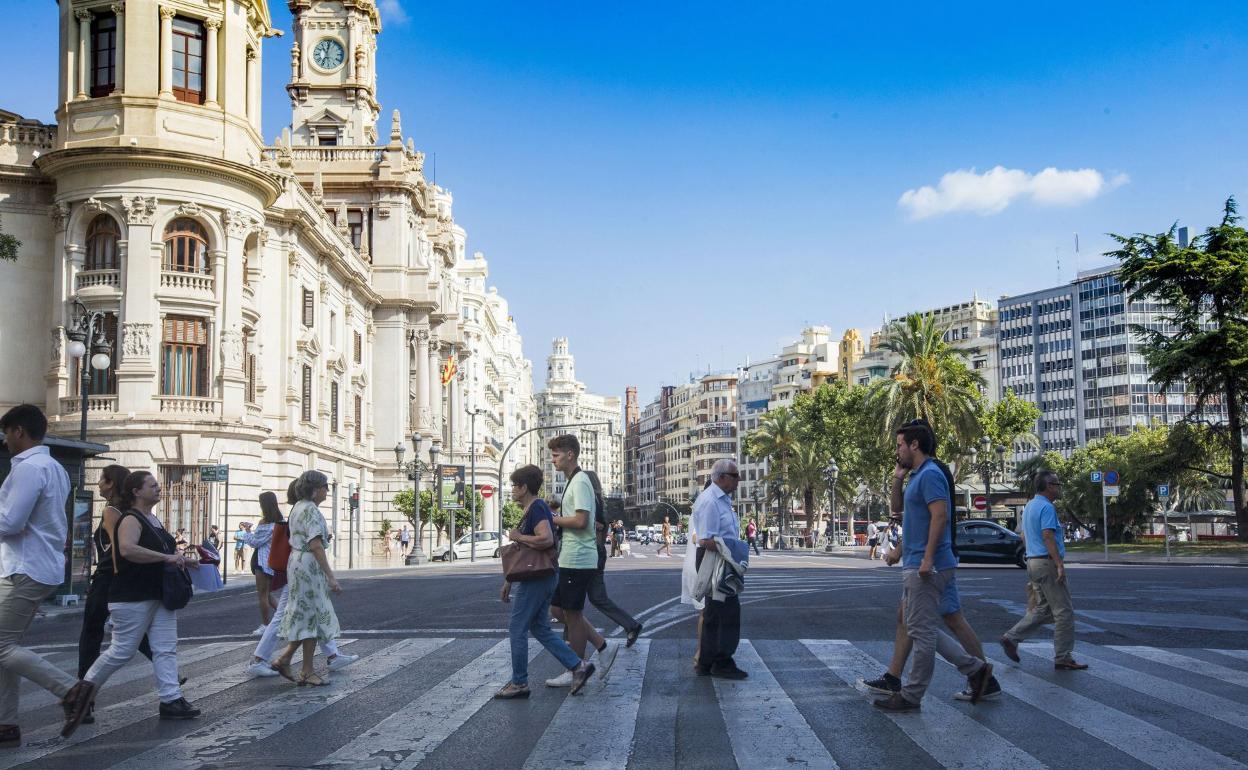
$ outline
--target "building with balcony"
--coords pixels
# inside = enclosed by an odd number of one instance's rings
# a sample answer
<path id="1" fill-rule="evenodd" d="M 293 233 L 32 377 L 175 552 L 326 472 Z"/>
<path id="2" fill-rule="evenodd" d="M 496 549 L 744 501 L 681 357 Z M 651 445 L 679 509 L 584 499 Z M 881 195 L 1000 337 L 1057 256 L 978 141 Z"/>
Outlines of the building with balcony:
<path id="1" fill-rule="evenodd" d="M 484 288 L 485 260 L 465 258 L 466 232 L 454 221 L 451 194 L 424 178 L 422 153 L 403 135 L 398 110 L 391 114 L 387 144 L 377 143 L 376 49 L 382 21 L 374 2 L 289 0 L 293 21 L 288 97 L 292 100 L 292 127 L 266 147 L 260 129 L 262 41 L 276 35 L 265 0 L 183 0 L 173 5 L 149 1 L 61 0 L 57 125 L 48 126 L 0 112 L 0 218 L 23 245 L 0 290 L 0 356 L 45 365 L 12 367 L 0 389 L 0 405 L 33 401 L 49 412 L 53 433 L 72 434 L 85 407 L 91 439 L 110 445 L 117 463 L 156 471 L 165 489 L 164 517 L 170 527 L 186 527 L 194 540 L 222 516 L 224 491 L 199 480 L 201 464 L 229 464 L 231 509 L 253 519 L 258 492 L 283 490 L 299 472 L 315 467 L 334 479 L 337 495 L 324 506 L 345 550 L 347 490 L 358 485 L 362 507 L 355 531 L 372 537 L 381 518 L 397 519 L 392 496 L 411 483 L 397 469 L 393 448 L 416 432 L 444 446 L 443 462 L 466 460 L 461 434 L 469 399 L 492 410 L 498 423 L 478 419 L 487 448 L 531 422 L 531 367 L 519 353 L 519 336 L 501 298 Z M 74 301 L 103 314 L 105 336 L 113 347 L 109 369 L 91 373 L 86 404 L 81 403 L 78 361 L 66 355 Z M 476 375 L 441 385 L 439 367 L 450 357 Z"/>

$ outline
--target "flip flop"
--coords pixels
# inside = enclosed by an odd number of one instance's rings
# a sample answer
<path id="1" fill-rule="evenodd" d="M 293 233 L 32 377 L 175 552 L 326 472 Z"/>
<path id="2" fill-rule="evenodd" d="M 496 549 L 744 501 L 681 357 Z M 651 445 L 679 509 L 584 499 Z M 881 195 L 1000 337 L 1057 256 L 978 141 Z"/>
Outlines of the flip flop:
<path id="1" fill-rule="evenodd" d="M 298 682 L 298 685 L 303 686 L 327 686 L 331 683 L 326 679 L 315 673 L 305 676 L 301 676 Z"/>

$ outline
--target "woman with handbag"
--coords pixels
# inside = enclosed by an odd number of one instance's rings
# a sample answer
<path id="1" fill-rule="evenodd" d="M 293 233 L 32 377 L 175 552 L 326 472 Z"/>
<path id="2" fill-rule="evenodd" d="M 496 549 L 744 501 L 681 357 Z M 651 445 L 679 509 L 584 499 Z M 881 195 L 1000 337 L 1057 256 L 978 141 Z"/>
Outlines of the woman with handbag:
<path id="1" fill-rule="evenodd" d="M 287 571 L 286 606 L 282 615 L 279 634 L 289 642 L 282 653 L 271 662 L 271 668 L 285 678 L 302 686 L 323 686 L 330 682 L 314 671 L 314 655 L 317 642 L 326 643 L 334 640 L 339 634 L 339 624 L 329 595 L 342 590 L 329 563 L 325 548 L 329 536 L 327 524 L 318 506 L 328 496 L 329 480 L 322 472 L 311 470 L 303 473 L 295 483 L 293 492 L 297 501 L 289 518 L 290 554 Z M 290 666 L 294 652 L 301 647 L 303 652 L 302 670 L 297 679 Z"/>
<path id="2" fill-rule="evenodd" d="M 160 719 L 192 719 L 202 713 L 186 701 L 180 687 L 176 655 L 177 631 L 175 610 L 190 600 L 190 580 L 185 574 L 185 558 L 177 550 L 175 541 L 152 511 L 160 499 L 161 489 L 155 477 L 145 470 L 129 473 L 121 487 L 120 502 L 124 510 L 112 534 L 114 570 L 109 590 L 109 608 L 114 628 L 111 644 L 66 696 L 66 723 L 61 735 L 68 737 L 77 727 L 89 709 L 99 688 L 118 670 L 131 660 L 145 634 L 149 639 L 160 699 L 159 712 Z"/>
<path id="3" fill-rule="evenodd" d="M 512 499 L 524 508 L 525 513 L 520 525 L 509 533 L 511 544 L 507 548 L 516 550 L 527 549 L 524 555 L 533 557 L 508 560 L 510 565 L 524 565 L 526 573 L 522 574 L 517 566 L 507 575 L 501 593 L 502 602 L 512 602 L 509 630 L 512 662 L 512 679 L 493 696 L 498 699 L 528 698 L 531 693 L 528 684 L 528 636 L 530 632 L 562 665 L 573 673 L 573 694 L 580 690 L 594 669 L 580 659 L 567 643 L 550 628 L 550 604 L 557 581 L 557 573 L 552 513 L 545 501 L 537 496 L 543 481 L 542 471 L 535 465 L 526 465 L 511 473 Z"/>
<path id="4" fill-rule="evenodd" d="M 269 565 L 270 549 L 274 526 L 283 520 L 276 495 L 271 492 L 264 492 L 259 495 L 258 500 L 262 514 L 262 522 L 253 529 L 245 526 L 246 532 L 240 541 L 254 549 L 252 559 L 252 571 L 256 582 L 259 607 L 262 623 L 253 633 L 258 636 L 262 635 L 276 608 L 276 596 L 271 593 L 271 582 L 274 571 Z"/>

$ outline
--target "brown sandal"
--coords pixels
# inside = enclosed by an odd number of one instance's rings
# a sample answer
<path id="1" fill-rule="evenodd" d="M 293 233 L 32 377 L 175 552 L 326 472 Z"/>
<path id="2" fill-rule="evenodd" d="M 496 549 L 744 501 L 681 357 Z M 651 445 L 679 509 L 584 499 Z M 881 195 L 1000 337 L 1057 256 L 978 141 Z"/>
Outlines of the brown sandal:
<path id="1" fill-rule="evenodd" d="M 299 683 L 294 674 L 289 663 L 271 663 L 270 668 L 286 679 L 297 684 Z"/>
<path id="2" fill-rule="evenodd" d="M 297 683 L 300 686 L 326 686 L 330 684 L 328 680 L 315 673 L 306 676 L 301 675 Z"/>

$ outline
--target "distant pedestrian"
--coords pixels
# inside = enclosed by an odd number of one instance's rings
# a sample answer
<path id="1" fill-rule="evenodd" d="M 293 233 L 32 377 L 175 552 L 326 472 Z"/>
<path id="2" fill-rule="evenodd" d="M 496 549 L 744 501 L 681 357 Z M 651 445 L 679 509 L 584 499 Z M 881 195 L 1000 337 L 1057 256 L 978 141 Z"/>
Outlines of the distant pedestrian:
<path id="1" fill-rule="evenodd" d="M 911 670 L 900 690 L 874 702 L 876 707 L 889 711 L 917 711 L 933 675 L 937 649 L 967 677 L 971 688 L 971 702 L 977 702 L 986 689 L 992 674 L 992 665 L 970 655 L 957 641 L 941 632 L 940 600 L 954 578 L 957 562 L 953 552 L 950 524 L 952 494 L 946 476 L 934 461 L 935 437 L 925 421 L 915 420 L 895 430 L 896 462 L 893 481 L 894 499 L 902 497 L 905 535 L 902 546 L 902 565 L 904 621 L 907 634 L 913 645 Z M 901 492 L 907 473 L 910 481 Z"/>
<path id="2" fill-rule="evenodd" d="M 579 691 L 595 669 L 595 665 L 587 660 L 585 653 L 587 638 L 583 613 L 587 593 L 597 567 L 597 538 L 594 524 L 598 514 L 593 485 L 579 465 L 580 443 L 574 435 L 564 434 L 553 438 L 548 443 L 553 465 L 567 479 L 560 516 L 553 518 L 553 524 L 562 529 L 558 581 L 552 604 L 562 610 L 571 648 L 585 662 L 584 666 L 547 682 L 550 686 L 571 686 L 573 695 Z"/>
<path id="3" fill-rule="evenodd" d="M 665 516 L 661 528 L 661 545 L 657 552 L 658 555 L 671 557 L 672 553 L 671 549 L 672 541 L 672 534 L 671 530 L 670 517 Z"/>
<path id="4" fill-rule="evenodd" d="M 209 533 L 203 541 L 203 545 L 210 548 L 215 552 L 219 553 L 221 545 L 220 534 L 218 526 L 214 524 L 210 526 Z"/>
<path id="5" fill-rule="evenodd" d="M 879 547 L 879 529 L 877 525 L 874 521 L 868 521 L 866 533 L 867 535 L 867 544 L 869 547 L 869 552 L 868 556 L 869 560 L 876 560 Z"/>
<path id="6" fill-rule="evenodd" d="M 730 495 L 736 491 L 739 483 L 739 471 L 735 462 L 720 458 L 711 468 L 709 485 L 700 492 L 693 505 L 690 528 L 697 533 L 695 568 L 700 569 L 707 552 L 719 551 L 715 538 L 740 540 L 739 520 L 732 507 Z M 737 666 L 734 657 L 740 638 L 740 599 L 732 593 L 719 602 L 707 594 L 698 629 L 698 649 L 694 661 L 696 674 L 700 676 L 708 675 L 728 679 L 745 679 L 749 675 Z"/>
<path id="7" fill-rule="evenodd" d="M 234 568 L 238 573 L 244 569 L 245 563 L 244 555 L 245 543 L 243 539 L 246 534 L 246 530 L 241 521 L 234 535 Z"/>
<path id="8" fill-rule="evenodd" d="M 340 626 L 329 594 L 342 591 L 329 563 L 325 549 L 329 534 L 327 524 L 318 506 L 328 495 L 329 479 L 320 471 L 310 470 L 300 476 L 294 489 L 298 501 L 292 510 L 289 523 L 291 553 L 287 571 L 288 601 L 279 632 L 289 642 L 282 653 L 271 663 L 271 667 L 285 678 L 300 685 L 317 686 L 328 685 L 328 680 L 314 672 L 314 655 L 317 642 L 328 642 L 338 638 Z M 289 666 L 294 652 L 301 647 L 303 658 L 301 672 L 297 679 Z"/>
<path id="9" fill-rule="evenodd" d="M 1036 476 L 1034 497 L 1025 506 L 1022 517 L 1028 578 L 1034 588 L 1035 603 L 1018 623 L 1001 637 L 1000 643 L 1007 657 L 1016 663 L 1021 662 L 1018 653 L 1018 644 L 1048 622 L 1054 624 L 1054 669 L 1059 670 L 1085 670 L 1088 664 L 1079 663 L 1073 658 L 1074 638 L 1073 606 L 1064 566 L 1064 543 L 1059 535 L 1061 528 L 1054 503 L 1061 495 L 1062 484 L 1057 474 L 1050 470 L 1043 470 Z"/>
<path id="10" fill-rule="evenodd" d="M 75 679 L 47 660 L 19 645 L 42 601 L 55 592 L 64 579 L 67 526 L 65 508 L 70 489 L 68 475 L 43 444 L 47 426 L 46 416 L 35 406 L 22 403 L 0 417 L 5 443 L 11 458 L 11 471 L 0 487 L 0 746 L 20 746 L 19 707 L 20 678 L 26 678 L 61 698 L 64 705 L 75 702 L 70 696 L 80 692 Z"/>
<path id="11" fill-rule="evenodd" d="M 410 545 L 411 539 L 411 531 L 405 523 L 401 528 L 399 537 L 402 555 L 406 555 Z"/>
<path id="12" fill-rule="evenodd" d="M 757 543 L 758 526 L 752 517 L 747 523 L 745 532 L 748 545 L 753 550 L 756 555 L 760 555 Z"/>
<path id="13" fill-rule="evenodd" d="M 148 637 L 152 651 L 161 719 L 193 719 L 202 713 L 184 699 L 178 676 L 176 611 L 164 605 L 165 568 L 186 569 L 186 558 L 177 552 L 174 539 L 153 512 L 161 497 L 161 486 L 150 472 L 140 470 L 129 473 L 121 489 L 121 501 L 124 511 L 116 528 L 112 552 L 115 568 L 110 588 L 109 607 L 113 622 L 112 641 L 67 697 L 65 726 L 61 736 L 67 737 L 74 732 L 91 706 L 98 691 L 108 679 L 131 660 L 144 636 Z"/>
<path id="14" fill-rule="evenodd" d="M 612 544 L 611 557 L 620 557 L 624 556 L 623 547 L 626 537 L 624 526 L 622 520 L 616 520 L 612 526 Z"/>
<path id="15" fill-rule="evenodd" d="M 512 662 L 511 680 L 493 696 L 499 699 L 528 698 L 531 692 L 528 686 L 528 636 L 530 632 L 570 673 L 573 678 L 580 676 L 582 686 L 592 670 L 549 625 L 550 603 L 558 581 L 558 575 L 513 584 L 505 581 L 501 591 L 501 600 L 512 604 L 509 628 Z M 525 511 L 519 526 L 508 534 L 510 540 L 540 550 L 554 548 L 553 515 L 545 502 L 537 496 L 543 481 L 542 470 L 535 465 L 525 465 L 511 473 L 512 497 Z"/>
<path id="16" fill-rule="evenodd" d="M 189 544 L 186 535 L 186 528 L 177 528 L 174 535 L 174 539 L 175 547 L 178 552 L 183 552 Z"/>

